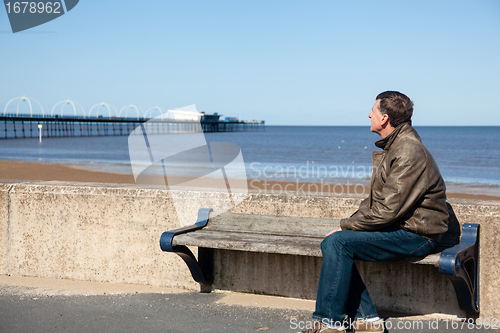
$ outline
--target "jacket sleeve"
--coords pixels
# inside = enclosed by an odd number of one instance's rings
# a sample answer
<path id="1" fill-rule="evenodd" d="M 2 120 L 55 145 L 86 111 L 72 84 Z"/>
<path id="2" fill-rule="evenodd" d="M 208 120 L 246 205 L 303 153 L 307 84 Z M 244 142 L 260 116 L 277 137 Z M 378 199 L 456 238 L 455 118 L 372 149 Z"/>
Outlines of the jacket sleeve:
<path id="1" fill-rule="evenodd" d="M 418 201 L 425 191 L 427 181 L 423 175 L 426 165 L 426 156 L 425 152 L 417 152 L 410 149 L 398 149 L 400 151 L 390 155 L 396 156 L 389 161 L 386 175 L 385 183 L 381 184 L 381 191 L 372 191 L 372 202 L 371 207 L 368 201 L 363 201 L 358 211 L 349 218 L 341 220 L 341 228 L 357 231 L 371 231 L 381 229 L 387 227 L 395 222 L 400 218 Z M 374 182 L 382 182 L 379 176 Z"/>

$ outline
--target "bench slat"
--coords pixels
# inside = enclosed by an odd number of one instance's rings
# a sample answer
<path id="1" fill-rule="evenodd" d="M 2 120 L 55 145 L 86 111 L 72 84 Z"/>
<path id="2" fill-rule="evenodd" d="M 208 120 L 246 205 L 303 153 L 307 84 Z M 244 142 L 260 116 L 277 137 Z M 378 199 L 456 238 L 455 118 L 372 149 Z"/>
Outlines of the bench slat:
<path id="1" fill-rule="evenodd" d="M 177 245 L 195 246 L 219 249 L 283 254 L 302 255 L 309 256 L 322 257 L 320 246 L 323 237 L 308 237 L 292 235 L 284 237 L 281 235 L 252 234 L 236 232 L 230 232 L 201 229 L 197 231 L 176 236 L 173 242 Z M 425 257 L 414 257 L 408 258 L 403 261 L 421 264 L 425 264 L 439 266 L 440 253 L 436 253 Z"/>
<path id="2" fill-rule="evenodd" d="M 441 253 L 435 253 L 422 258 L 423 257 L 409 257 L 401 261 L 408 262 L 419 264 L 424 264 L 433 265 L 438 268 L 440 259 Z"/>
<path id="3" fill-rule="evenodd" d="M 201 230 L 186 234 L 176 236 L 174 240 L 175 245 L 180 245 L 195 246 L 219 249 L 274 253 L 312 256 L 321 257 L 320 243 L 323 239 L 317 238 L 292 236 L 284 237 L 280 235 L 274 235 L 252 234 L 228 232 L 209 231 Z"/>
<path id="4" fill-rule="evenodd" d="M 259 215 L 224 213 L 210 213 L 209 224 L 202 230 L 207 230 L 231 232 L 236 232 L 258 234 L 264 234 L 288 236 L 301 235 L 305 237 L 314 237 L 323 238 L 330 231 L 340 226 L 340 220 L 336 219 L 321 219 L 315 218 L 293 217 Z"/>

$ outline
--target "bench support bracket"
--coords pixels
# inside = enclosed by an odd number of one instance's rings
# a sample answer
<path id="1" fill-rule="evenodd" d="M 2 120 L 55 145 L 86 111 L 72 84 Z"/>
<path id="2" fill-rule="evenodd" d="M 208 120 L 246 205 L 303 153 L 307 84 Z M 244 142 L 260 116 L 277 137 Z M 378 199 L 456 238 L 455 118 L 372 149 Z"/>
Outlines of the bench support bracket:
<path id="1" fill-rule="evenodd" d="M 209 214 L 213 210 L 204 208 L 199 210 L 197 222 L 193 225 L 165 232 L 161 235 L 160 242 L 160 246 L 163 251 L 176 253 L 178 255 L 184 260 L 188 267 L 194 280 L 200 284 L 202 292 L 211 292 L 213 280 L 213 249 L 200 247 L 198 249 L 198 261 L 188 246 L 180 245 L 175 245 L 172 243 L 175 236 L 181 234 L 191 232 L 203 228 L 208 224 Z"/>
<path id="2" fill-rule="evenodd" d="M 462 233 L 460 243 L 450 248 L 443 251 L 440 258 L 439 268 L 441 273 L 447 275 L 451 280 L 456 292 L 460 308 L 466 311 L 479 313 L 479 274 L 478 269 L 479 263 L 478 259 L 479 249 L 479 224 L 463 224 Z"/>

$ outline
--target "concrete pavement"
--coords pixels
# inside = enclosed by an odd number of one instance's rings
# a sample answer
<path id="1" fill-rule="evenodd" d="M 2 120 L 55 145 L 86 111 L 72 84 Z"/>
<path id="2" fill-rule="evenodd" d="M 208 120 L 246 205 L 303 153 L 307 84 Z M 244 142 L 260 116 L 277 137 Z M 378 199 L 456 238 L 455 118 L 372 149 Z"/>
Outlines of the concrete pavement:
<path id="1" fill-rule="evenodd" d="M 106 283 L 92 283 L 79 281 L 1 276 L 0 281 L 0 332 L 129 332 L 169 332 L 173 333 L 218 332 L 295 332 L 309 324 L 314 302 L 301 300 L 264 296 L 219 292 L 208 294 L 178 290 L 135 285 L 121 285 Z M 491 329 L 477 329 L 476 325 L 463 324 L 456 317 L 435 315 L 408 317 L 384 313 L 391 328 L 390 332 L 499 332 Z"/>

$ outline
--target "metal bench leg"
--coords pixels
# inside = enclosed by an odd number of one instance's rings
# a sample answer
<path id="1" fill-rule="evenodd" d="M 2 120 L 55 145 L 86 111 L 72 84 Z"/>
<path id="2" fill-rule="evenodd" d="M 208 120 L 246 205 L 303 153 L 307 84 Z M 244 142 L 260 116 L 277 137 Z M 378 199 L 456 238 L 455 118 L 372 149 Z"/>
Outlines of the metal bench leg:
<path id="1" fill-rule="evenodd" d="M 196 282 L 200 283 L 200 287 L 201 292 L 205 292 L 209 293 L 212 291 L 213 275 L 213 249 L 199 247 L 198 252 L 199 262 L 195 257 L 191 251 L 188 247 L 181 245 L 177 245 L 179 246 L 174 246 L 172 251 L 181 257 L 187 265 L 190 271 L 193 278 Z"/>
<path id="2" fill-rule="evenodd" d="M 208 248 L 199 247 L 198 250 L 199 265 L 201 269 L 201 271 L 205 278 L 205 282 L 200 282 L 201 293 L 202 292 L 210 293 L 212 291 L 213 277 L 213 263 L 214 249 Z"/>
<path id="3" fill-rule="evenodd" d="M 447 275 L 451 280 L 455 289 L 460 307 L 466 311 L 475 312 L 479 312 L 479 275 L 478 268 L 479 264 L 478 260 L 479 244 L 479 224 L 463 224 L 462 233 L 460 243 L 442 252 L 439 265 L 441 273 Z"/>

